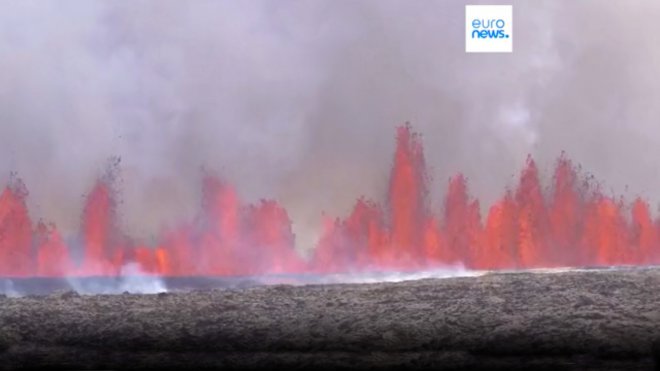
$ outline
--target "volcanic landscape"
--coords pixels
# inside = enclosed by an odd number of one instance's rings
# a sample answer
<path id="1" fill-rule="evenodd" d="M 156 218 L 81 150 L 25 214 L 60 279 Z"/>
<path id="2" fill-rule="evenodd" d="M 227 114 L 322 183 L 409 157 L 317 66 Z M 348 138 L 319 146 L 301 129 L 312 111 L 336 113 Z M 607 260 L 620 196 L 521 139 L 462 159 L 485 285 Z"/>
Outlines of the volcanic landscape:
<path id="1" fill-rule="evenodd" d="M 524 370 L 654 370 L 653 354 L 660 355 L 660 290 L 660 268 L 611 268 L 594 270 L 492 273 L 476 277 L 413 280 L 394 283 L 352 284 L 278 285 L 191 291 L 182 293 L 99 295 L 79 295 L 71 291 L 52 295 L 0 299 L 0 368 L 99 369 L 221 368 L 226 369 L 286 368 L 297 369 L 406 369 L 450 370 L 459 369 Z"/>
<path id="2" fill-rule="evenodd" d="M 431 209 L 422 138 L 408 123 L 398 127 L 387 198 L 381 202 L 360 198 L 346 218 L 326 218 L 323 232 L 310 257 L 298 254 L 288 212 L 273 199 L 246 206 L 229 182 L 212 174 L 205 176 L 200 210 L 196 219 L 163 231 L 153 244 L 131 238 L 118 228 L 116 173 L 119 161 L 112 163 L 87 196 L 79 236 L 62 236 L 55 225 L 46 221 L 32 222 L 26 204 L 27 186 L 15 175 L 0 196 L 0 284 L 0 368 L 54 367 L 59 368 L 91 368 L 224 367 L 246 369 L 264 366 L 332 368 L 379 368 L 460 369 L 477 367 L 496 369 L 652 369 L 654 347 L 660 336 L 660 269 L 652 267 L 660 262 L 660 220 L 652 218 L 648 202 L 640 198 L 630 201 L 603 193 L 597 182 L 580 172 L 564 154 L 557 159 L 551 184 L 543 188 L 534 159 L 528 158 L 516 188 L 507 190 L 482 219 L 479 202 L 469 195 L 466 179 L 460 173 L 450 179 L 442 210 Z"/>
<path id="3" fill-rule="evenodd" d="M 68 245 L 54 224 L 44 221 L 32 222 L 26 205 L 27 187 L 15 175 L 0 196 L 0 277 L 58 277 L 121 276 L 128 270 L 159 277 L 220 277 L 286 274 L 319 274 L 374 271 L 415 271 L 460 265 L 468 269 L 483 270 L 654 264 L 660 262 L 660 221 L 652 218 L 647 201 L 638 198 L 629 203 L 622 198 L 604 194 L 592 178 L 579 173 L 570 160 L 562 154 L 557 161 L 552 182 L 546 189 L 541 186 L 537 166 L 530 156 L 514 190 L 507 190 L 482 219 L 478 200 L 469 197 L 466 180 L 460 173 L 450 179 L 442 212 L 432 211 L 428 197 L 429 186 L 421 137 L 408 124 L 398 127 L 387 200 L 383 204 L 363 198 L 357 200 L 351 213 L 345 219 L 326 217 L 324 230 L 310 257 L 298 255 L 287 211 L 274 200 L 263 200 L 255 205 L 243 205 L 235 189 L 226 181 L 210 174 L 204 178 L 200 214 L 192 221 L 163 231 L 152 245 L 128 237 L 118 227 L 116 210 L 118 189 L 114 184 L 118 161 L 112 163 L 87 196 L 77 243 Z"/>

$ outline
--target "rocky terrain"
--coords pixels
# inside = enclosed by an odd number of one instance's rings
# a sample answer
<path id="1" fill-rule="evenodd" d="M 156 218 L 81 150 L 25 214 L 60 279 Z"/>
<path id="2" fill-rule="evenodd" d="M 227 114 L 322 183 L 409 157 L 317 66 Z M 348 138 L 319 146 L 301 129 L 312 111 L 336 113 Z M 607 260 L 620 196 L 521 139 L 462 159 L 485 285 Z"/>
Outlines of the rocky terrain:
<path id="1" fill-rule="evenodd" d="M 38 368 L 61 369 L 108 369 L 211 368 L 248 369 L 268 367 L 296 369 L 393 369 L 397 368 L 446 370 L 455 369 L 635 370 L 651 370 L 655 368 L 654 354 L 660 354 L 660 268 L 553 273 L 501 273 L 472 277 L 418 280 L 395 283 L 290 286 L 284 285 L 221 289 L 159 294 L 81 295 L 71 292 L 37 296 L 0 298 L 0 369 Z"/>

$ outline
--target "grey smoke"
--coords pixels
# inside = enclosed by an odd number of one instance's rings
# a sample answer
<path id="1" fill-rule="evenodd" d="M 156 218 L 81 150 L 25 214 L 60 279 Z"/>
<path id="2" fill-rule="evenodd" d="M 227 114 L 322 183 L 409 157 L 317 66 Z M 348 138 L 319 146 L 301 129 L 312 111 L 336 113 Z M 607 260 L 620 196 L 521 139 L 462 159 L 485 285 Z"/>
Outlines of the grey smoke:
<path id="1" fill-rule="evenodd" d="M 660 17 L 660 1 L 580 0 L 514 1 L 514 52 L 510 54 L 465 54 L 464 49 L 464 1 L 380 0 L 326 1 L 46 1 L 4 0 L 0 2 L 0 173 L 4 180 L 13 169 L 27 182 L 31 215 L 56 222 L 67 234 L 77 230 L 83 201 L 109 156 L 122 156 L 122 225 L 131 235 L 147 238 L 157 233 L 160 227 L 191 218 L 199 206 L 201 166 L 223 175 L 236 186 L 246 203 L 263 197 L 280 199 L 292 217 L 300 248 L 310 248 L 314 241 L 322 210 L 333 216 L 344 216 L 360 194 L 379 199 L 385 195 L 394 142 L 394 127 L 409 120 L 423 135 L 433 182 L 434 208 L 439 211 L 448 176 L 460 170 L 467 175 L 471 191 L 488 207 L 507 185 L 513 185 L 528 152 L 535 156 L 547 180 L 555 159 L 562 150 L 618 193 L 626 191 L 660 201 L 660 175 L 656 165 L 660 152 L 660 49 L 655 22 Z"/>

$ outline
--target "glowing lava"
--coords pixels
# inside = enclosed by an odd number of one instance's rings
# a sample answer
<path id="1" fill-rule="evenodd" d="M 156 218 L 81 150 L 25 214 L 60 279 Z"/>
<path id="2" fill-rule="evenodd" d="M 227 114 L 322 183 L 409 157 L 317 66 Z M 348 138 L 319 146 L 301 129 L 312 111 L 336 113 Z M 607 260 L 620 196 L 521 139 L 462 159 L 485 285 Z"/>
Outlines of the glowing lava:
<path id="1" fill-rule="evenodd" d="M 407 124 L 397 128 L 396 143 L 387 199 L 383 204 L 360 197 L 346 219 L 325 217 L 323 232 L 311 257 L 305 259 L 296 252 L 295 239 L 287 211 L 274 200 L 263 200 L 255 205 L 243 205 L 237 192 L 229 183 L 208 174 L 204 179 L 200 213 L 194 220 L 162 232 L 153 246 L 135 241 L 124 235 L 118 226 L 113 178 L 107 175 L 99 179 L 88 194 L 76 246 L 68 246 L 55 225 L 40 221 L 33 225 L 26 206 L 27 189 L 20 180 L 13 178 L 0 195 L 0 276 L 11 277 L 47 276 L 117 276 L 128 263 L 136 263 L 144 274 L 172 276 L 226 276 L 289 273 L 331 273 L 392 270 L 422 271 L 457 263 L 476 269 L 548 268 L 565 266 L 657 264 L 660 260 L 660 220 L 653 220 L 647 203 L 639 198 L 628 205 L 622 200 L 606 196 L 579 175 L 572 163 L 562 154 L 557 161 L 551 187 L 546 191 L 542 188 L 536 163 L 529 157 L 515 189 L 506 191 L 481 219 L 479 201 L 470 197 L 466 178 L 459 173 L 450 179 L 442 210 L 432 210 L 428 196 L 429 186 L 421 137 Z M 73 248 L 80 248 L 79 254 L 74 254 Z"/>

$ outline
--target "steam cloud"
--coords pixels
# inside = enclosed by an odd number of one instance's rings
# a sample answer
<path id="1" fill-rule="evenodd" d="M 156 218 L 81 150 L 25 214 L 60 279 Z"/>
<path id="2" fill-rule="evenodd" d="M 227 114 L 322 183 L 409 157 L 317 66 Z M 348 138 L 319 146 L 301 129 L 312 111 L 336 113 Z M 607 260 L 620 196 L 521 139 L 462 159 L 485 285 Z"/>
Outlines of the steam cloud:
<path id="1" fill-rule="evenodd" d="M 165 283 L 162 278 L 154 276 L 145 275 L 138 263 L 130 263 L 122 267 L 119 276 L 113 281 L 105 280 L 83 279 L 75 277 L 67 277 L 66 280 L 69 286 L 76 292 L 82 294 L 119 294 L 124 292 L 142 294 L 151 294 L 167 292 L 168 291 Z"/>
<path id="2" fill-rule="evenodd" d="M 510 54 L 465 54 L 464 49 L 464 1 L 331 1 L 158 1 L 0 1 L 0 177 L 7 181 L 10 171 L 18 171 L 31 192 L 28 202 L 32 216 L 54 221 L 65 235 L 77 232 L 84 198 L 110 156 L 122 156 L 121 221 L 128 234 L 147 238 L 157 233 L 159 226 L 190 218 L 199 207 L 201 167 L 214 171 L 233 183 L 247 202 L 264 197 L 279 199 L 293 218 L 298 248 L 308 249 L 314 245 L 321 209 L 332 215 L 345 215 L 359 194 L 379 199 L 385 194 L 396 125 L 409 120 L 424 137 L 427 161 L 436 180 L 432 195 L 438 208 L 449 176 L 460 170 L 468 177 L 471 190 L 487 207 L 520 170 L 527 154 L 531 152 L 548 178 L 554 160 L 562 150 L 618 193 L 628 191 L 660 201 L 660 175 L 654 162 L 660 157 L 660 51 L 655 24 L 660 15 L 658 1 L 614 1 L 582 0 L 514 1 L 514 52 Z"/>

